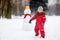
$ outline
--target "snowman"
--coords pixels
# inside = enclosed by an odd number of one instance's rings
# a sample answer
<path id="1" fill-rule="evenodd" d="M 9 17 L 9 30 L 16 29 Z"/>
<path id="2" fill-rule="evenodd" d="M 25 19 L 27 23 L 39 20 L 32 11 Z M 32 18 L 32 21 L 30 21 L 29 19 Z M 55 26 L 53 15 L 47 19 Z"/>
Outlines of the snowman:
<path id="1" fill-rule="evenodd" d="M 31 17 L 31 13 L 30 6 L 26 6 L 24 11 L 24 15 L 23 24 L 23 28 L 22 29 L 26 31 L 28 31 L 32 30 L 32 26 L 29 22 L 29 21 Z"/>

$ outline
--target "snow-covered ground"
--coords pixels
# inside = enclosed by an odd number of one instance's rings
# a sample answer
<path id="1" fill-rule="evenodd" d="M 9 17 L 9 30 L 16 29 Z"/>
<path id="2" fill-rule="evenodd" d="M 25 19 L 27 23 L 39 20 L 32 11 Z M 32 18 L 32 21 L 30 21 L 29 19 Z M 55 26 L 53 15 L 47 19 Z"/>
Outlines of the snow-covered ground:
<path id="1" fill-rule="evenodd" d="M 0 20 L 0 40 L 60 40 L 60 16 L 46 16 L 47 18 L 45 25 L 45 31 L 46 37 L 44 39 L 39 36 L 37 37 L 35 37 L 34 30 L 35 21 L 33 22 L 32 23 L 33 26 L 30 27 L 34 28 L 30 31 L 26 31 L 22 30 L 23 24 L 23 17 L 17 16 L 18 17 L 13 16 L 12 19 L 8 19 L 2 18 Z M 29 27 L 29 26 L 28 25 L 28 27 Z"/>

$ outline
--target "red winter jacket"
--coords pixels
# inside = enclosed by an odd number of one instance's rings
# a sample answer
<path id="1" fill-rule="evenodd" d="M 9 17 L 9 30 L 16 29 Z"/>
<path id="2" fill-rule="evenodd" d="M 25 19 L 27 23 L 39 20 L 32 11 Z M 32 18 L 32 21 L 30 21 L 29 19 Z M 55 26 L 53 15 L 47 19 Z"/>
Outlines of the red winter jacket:
<path id="1" fill-rule="evenodd" d="M 36 15 L 35 15 L 29 20 L 31 21 L 35 19 L 36 19 L 36 26 L 41 26 L 43 22 L 47 21 L 46 20 L 46 17 L 44 12 L 37 12 Z"/>

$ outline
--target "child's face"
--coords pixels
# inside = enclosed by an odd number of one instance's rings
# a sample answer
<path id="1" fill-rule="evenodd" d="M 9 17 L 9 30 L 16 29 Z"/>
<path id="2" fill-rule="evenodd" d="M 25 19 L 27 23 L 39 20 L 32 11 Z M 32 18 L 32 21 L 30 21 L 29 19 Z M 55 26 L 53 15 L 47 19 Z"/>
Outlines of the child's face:
<path id="1" fill-rule="evenodd" d="M 41 5 L 38 9 L 38 12 L 43 12 L 43 9 Z"/>
<path id="2" fill-rule="evenodd" d="M 44 12 L 42 10 L 38 10 L 38 12 Z"/>

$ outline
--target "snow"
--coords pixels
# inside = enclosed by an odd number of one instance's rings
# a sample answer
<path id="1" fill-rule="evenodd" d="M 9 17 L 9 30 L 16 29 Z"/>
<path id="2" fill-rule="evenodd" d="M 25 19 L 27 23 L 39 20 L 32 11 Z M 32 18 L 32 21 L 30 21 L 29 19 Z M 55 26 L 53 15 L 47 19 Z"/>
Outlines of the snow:
<path id="1" fill-rule="evenodd" d="M 34 29 L 35 21 L 32 22 L 32 26 L 30 27 L 34 28 L 30 31 L 26 31 L 22 29 L 23 23 L 23 17 L 19 16 L 13 16 L 12 19 L 1 18 L 0 21 L 0 40 L 60 40 L 60 16 L 46 16 L 47 18 L 45 25 L 45 31 L 46 37 L 44 38 L 39 37 L 41 36 L 36 37 L 34 31 Z M 29 26 L 28 25 L 28 27 L 29 27 Z"/>
<path id="2" fill-rule="evenodd" d="M 60 16 L 50 16 L 48 17 L 47 15 L 47 20 L 45 26 L 46 36 L 48 40 L 60 40 L 60 31 L 59 33 L 60 29 L 60 24 L 59 26 L 60 22 Z"/>

